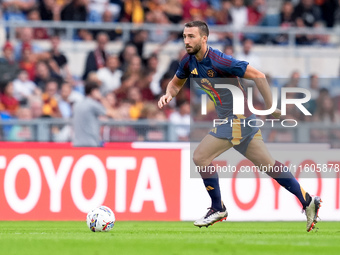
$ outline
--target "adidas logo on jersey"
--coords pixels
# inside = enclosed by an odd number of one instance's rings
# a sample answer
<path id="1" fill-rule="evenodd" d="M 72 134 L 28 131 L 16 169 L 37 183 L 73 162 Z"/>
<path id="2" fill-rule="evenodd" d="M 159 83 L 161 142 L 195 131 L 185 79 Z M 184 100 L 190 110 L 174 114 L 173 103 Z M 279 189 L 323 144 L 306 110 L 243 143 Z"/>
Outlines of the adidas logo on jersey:
<path id="1" fill-rule="evenodd" d="M 195 67 L 195 69 L 191 71 L 191 74 L 198 75 L 197 69 Z"/>

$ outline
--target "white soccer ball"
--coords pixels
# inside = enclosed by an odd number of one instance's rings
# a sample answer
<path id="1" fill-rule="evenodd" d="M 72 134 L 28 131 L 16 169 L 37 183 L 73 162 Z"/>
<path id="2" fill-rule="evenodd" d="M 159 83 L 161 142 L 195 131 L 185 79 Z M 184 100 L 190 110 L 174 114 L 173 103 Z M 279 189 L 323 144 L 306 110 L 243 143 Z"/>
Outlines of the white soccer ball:
<path id="1" fill-rule="evenodd" d="M 87 215 L 87 225 L 91 231 L 96 232 L 105 232 L 109 231 L 113 228 L 115 221 L 115 216 L 112 210 L 109 208 L 105 206 L 100 206 L 90 211 Z"/>

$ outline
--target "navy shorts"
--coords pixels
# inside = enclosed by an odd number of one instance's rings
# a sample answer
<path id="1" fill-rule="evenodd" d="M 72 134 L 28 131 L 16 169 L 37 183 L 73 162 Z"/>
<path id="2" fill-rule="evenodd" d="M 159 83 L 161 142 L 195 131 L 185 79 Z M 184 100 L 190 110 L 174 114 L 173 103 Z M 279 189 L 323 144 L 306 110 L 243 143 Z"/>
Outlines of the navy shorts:
<path id="1" fill-rule="evenodd" d="M 256 116 L 252 114 L 249 118 L 242 115 L 235 115 L 227 118 L 228 122 L 224 124 L 221 124 L 212 129 L 209 134 L 217 138 L 229 140 L 234 146 L 233 147 L 242 154 L 245 155 L 247 149 L 249 144 L 252 139 L 258 139 L 262 140 L 261 130 L 257 127 L 251 127 L 257 124 L 255 123 Z"/>

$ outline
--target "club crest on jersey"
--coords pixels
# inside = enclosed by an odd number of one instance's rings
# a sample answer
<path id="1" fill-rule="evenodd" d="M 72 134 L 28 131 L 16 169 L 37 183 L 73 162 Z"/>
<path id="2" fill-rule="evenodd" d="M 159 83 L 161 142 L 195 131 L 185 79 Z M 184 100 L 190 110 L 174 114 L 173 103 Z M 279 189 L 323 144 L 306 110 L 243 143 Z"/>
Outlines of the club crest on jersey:
<path id="1" fill-rule="evenodd" d="M 211 69 L 210 68 L 207 72 L 207 75 L 212 78 L 213 77 L 215 76 L 215 72 Z"/>
<path id="2" fill-rule="evenodd" d="M 203 78 L 200 82 L 202 83 L 200 84 L 198 84 L 200 88 L 199 89 L 204 91 L 211 99 L 214 103 L 216 107 L 217 103 L 216 100 L 217 98 L 222 106 L 222 102 L 220 97 L 218 93 L 213 87 L 208 79 Z"/>

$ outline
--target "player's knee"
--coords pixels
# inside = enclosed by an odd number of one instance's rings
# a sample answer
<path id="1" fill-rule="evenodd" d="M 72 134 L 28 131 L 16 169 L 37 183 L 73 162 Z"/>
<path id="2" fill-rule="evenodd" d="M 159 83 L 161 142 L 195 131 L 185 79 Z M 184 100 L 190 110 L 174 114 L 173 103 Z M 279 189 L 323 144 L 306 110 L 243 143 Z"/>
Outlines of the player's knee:
<path id="1" fill-rule="evenodd" d="M 209 160 L 205 158 L 203 154 L 196 150 L 195 149 L 193 156 L 193 161 L 196 166 L 206 166 L 210 164 Z"/>

